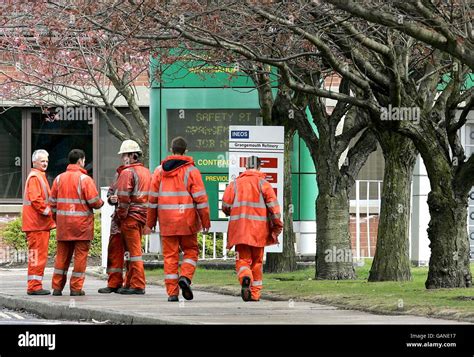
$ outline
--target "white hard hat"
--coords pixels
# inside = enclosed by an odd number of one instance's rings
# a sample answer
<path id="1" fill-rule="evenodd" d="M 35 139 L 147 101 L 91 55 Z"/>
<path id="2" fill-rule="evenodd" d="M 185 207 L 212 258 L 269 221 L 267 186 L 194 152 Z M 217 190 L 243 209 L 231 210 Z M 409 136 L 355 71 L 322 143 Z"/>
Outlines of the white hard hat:
<path id="1" fill-rule="evenodd" d="M 132 140 L 126 140 L 121 144 L 120 151 L 117 153 L 119 154 L 130 153 L 138 152 L 142 152 L 138 143 Z"/>

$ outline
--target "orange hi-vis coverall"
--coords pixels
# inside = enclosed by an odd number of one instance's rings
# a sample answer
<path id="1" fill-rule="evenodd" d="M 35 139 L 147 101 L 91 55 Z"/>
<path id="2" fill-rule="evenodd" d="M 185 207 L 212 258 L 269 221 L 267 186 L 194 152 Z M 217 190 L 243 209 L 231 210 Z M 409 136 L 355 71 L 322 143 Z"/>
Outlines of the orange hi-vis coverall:
<path id="1" fill-rule="evenodd" d="M 107 287 L 116 289 L 123 287 L 130 287 L 129 274 L 128 275 L 129 265 L 129 257 L 125 261 L 125 246 L 120 229 L 120 224 L 117 213 L 118 207 L 118 203 L 114 203 L 110 202 L 110 196 L 117 194 L 117 181 L 120 174 L 124 167 L 123 165 L 118 167 L 113 181 L 109 188 L 107 195 L 110 204 L 116 206 L 115 210 L 111 217 L 112 218 L 111 223 L 108 247 L 107 269 L 108 279 Z M 124 276 L 124 269 L 125 271 L 125 279 Z"/>
<path id="2" fill-rule="evenodd" d="M 87 258 L 91 241 L 94 237 L 94 216 L 93 209 L 101 208 L 104 203 L 100 198 L 93 179 L 87 175 L 87 171 L 78 165 L 70 164 L 65 172 L 55 178 L 51 192 L 51 205 L 57 226 L 57 252 L 52 283 L 53 290 L 63 291 L 67 278 L 67 272 L 74 253 L 74 267 L 70 281 L 70 291 L 78 292 L 82 291 L 87 263 Z"/>
<path id="3" fill-rule="evenodd" d="M 117 182 L 118 208 L 117 206 L 116 214 L 120 223 L 120 229 L 125 248 L 130 254 L 129 269 L 127 278 L 130 282 L 130 288 L 135 289 L 145 289 L 145 275 L 142 256 L 141 238 L 144 226 L 147 220 L 148 195 L 151 179 L 151 172 L 141 163 L 133 163 L 135 164 L 124 165 L 119 175 Z"/>
<path id="4" fill-rule="evenodd" d="M 236 263 L 237 276 L 241 285 L 243 277 L 249 277 L 251 282 L 251 296 L 253 300 L 259 300 L 261 290 L 263 286 L 263 274 L 262 267 L 263 263 L 264 247 L 278 243 L 278 236 L 283 228 L 279 204 L 275 193 L 270 183 L 265 180 L 265 173 L 252 169 L 248 169 L 226 187 L 222 201 L 222 211 L 229 216 L 228 237 L 227 250 L 235 245 L 237 254 Z"/>
<path id="5" fill-rule="evenodd" d="M 52 213 L 49 201 L 50 191 L 50 187 L 44 172 L 34 167 L 27 178 L 24 193 L 22 217 L 22 229 L 26 234 L 28 245 L 28 277 L 27 290 L 31 292 L 43 289 L 42 282 L 48 257 L 48 246 L 50 235 L 50 230 L 56 226 L 52 217 Z"/>
<path id="6" fill-rule="evenodd" d="M 198 252 L 197 234 L 201 229 L 210 227 L 210 217 L 208 199 L 200 172 L 194 165 L 194 160 L 190 156 L 176 155 L 167 157 L 155 171 L 153 175 L 150 193 L 147 224 L 148 228 L 154 228 L 158 220 L 162 244 L 164 260 L 165 283 L 168 295 L 173 296 L 179 295 L 178 279 L 179 251 L 180 247 L 184 254 L 181 269 L 181 275 L 192 281 L 198 260 Z"/>

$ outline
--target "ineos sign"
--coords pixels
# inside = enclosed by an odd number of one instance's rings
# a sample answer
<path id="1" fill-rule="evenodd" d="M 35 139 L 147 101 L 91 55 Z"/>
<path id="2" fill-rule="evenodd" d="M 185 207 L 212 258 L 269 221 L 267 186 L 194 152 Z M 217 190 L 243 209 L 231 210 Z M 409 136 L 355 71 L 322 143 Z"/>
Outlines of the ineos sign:
<path id="1" fill-rule="evenodd" d="M 234 139 L 234 138 L 247 139 L 249 138 L 249 131 L 244 130 L 240 130 L 236 131 L 237 130 L 232 130 L 231 133 L 231 138 Z"/>

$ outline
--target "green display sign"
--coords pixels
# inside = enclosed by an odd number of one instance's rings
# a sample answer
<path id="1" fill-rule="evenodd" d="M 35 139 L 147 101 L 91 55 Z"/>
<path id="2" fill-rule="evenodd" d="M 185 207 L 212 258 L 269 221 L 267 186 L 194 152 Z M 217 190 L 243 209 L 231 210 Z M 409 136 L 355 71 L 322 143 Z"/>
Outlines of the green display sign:
<path id="1" fill-rule="evenodd" d="M 259 113 L 259 109 L 209 109 L 167 109 L 168 141 L 168 147 L 174 137 L 181 136 L 185 138 L 188 143 L 188 150 L 195 152 L 226 152 L 228 149 L 228 129 L 229 125 L 255 125 Z"/>
<path id="2" fill-rule="evenodd" d="M 225 216 L 221 211 L 221 202 L 223 193 L 228 182 L 228 174 L 203 174 L 202 176 L 206 189 L 208 197 L 210 210 L 211 220 L 226 220 Z"/>

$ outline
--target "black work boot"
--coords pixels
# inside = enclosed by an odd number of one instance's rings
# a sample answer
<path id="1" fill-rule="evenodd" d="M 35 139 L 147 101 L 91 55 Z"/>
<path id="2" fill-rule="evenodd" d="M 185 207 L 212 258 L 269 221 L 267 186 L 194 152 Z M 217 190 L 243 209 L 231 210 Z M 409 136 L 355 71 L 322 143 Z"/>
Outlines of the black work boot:
<path id="1" fill-rule="evenodd" d="M 178 302 L 179 300 L 178 296 L 174 295 L 173 296 L 169 296 L 168 298 L 168 302 Z"/>
<path id="2" fill-rule="evenodd" d="M 251 283 L 251 279 L 248 277 L 244 277 L 242 280 L 241 296 L 244 302 L 245 301 L 250 301 L 252 300 L 251 293 L 250 285 Z"/>
<path id="3" fill-rule="evenodd" d="M 105 294 L 113 293 L 118 291 L 119 288 L 104 287 L 106 288 L 102 288 L 98 289 L 98 293 Z"/>
<path id="4" fill-rule="evenodd" d="M 55 296 L 62 296 L 62 291 L 60 290 L 54 289 L 52 295 Z"/>
<path id="5" fill-rule="evenodd" d="M 183 276 L 181 276 L 178 281 L 178 284 L 182 291 L 182 293 L 183 297 L 187 300 L 192 300 L 193 298 L 193 293 L 191 287 L 191 281 L 187 278 Z"/>
<path id="6" fill-rule="evenodd" d="M 70 292 L 70 296 L 84 296 L 85 294 L 86 293 L 82 290 L 77 291 L 75 290 L 71 290 Z"/>
<path id="7" fill-rule="evenodd" d="M 126 288 L 120 288 L 117 292 L 117 293 L 127 295 L 131 295 L 136 294 L 140 295 L 145 294 L 145 289 Z"/>
<path id="8" fill-rule="evenodd" d="M 27 294 L 30 295 L 49 295 L 51 291 L 43 289 L 40 289 L 38 290 L 27 291 Z"/>

